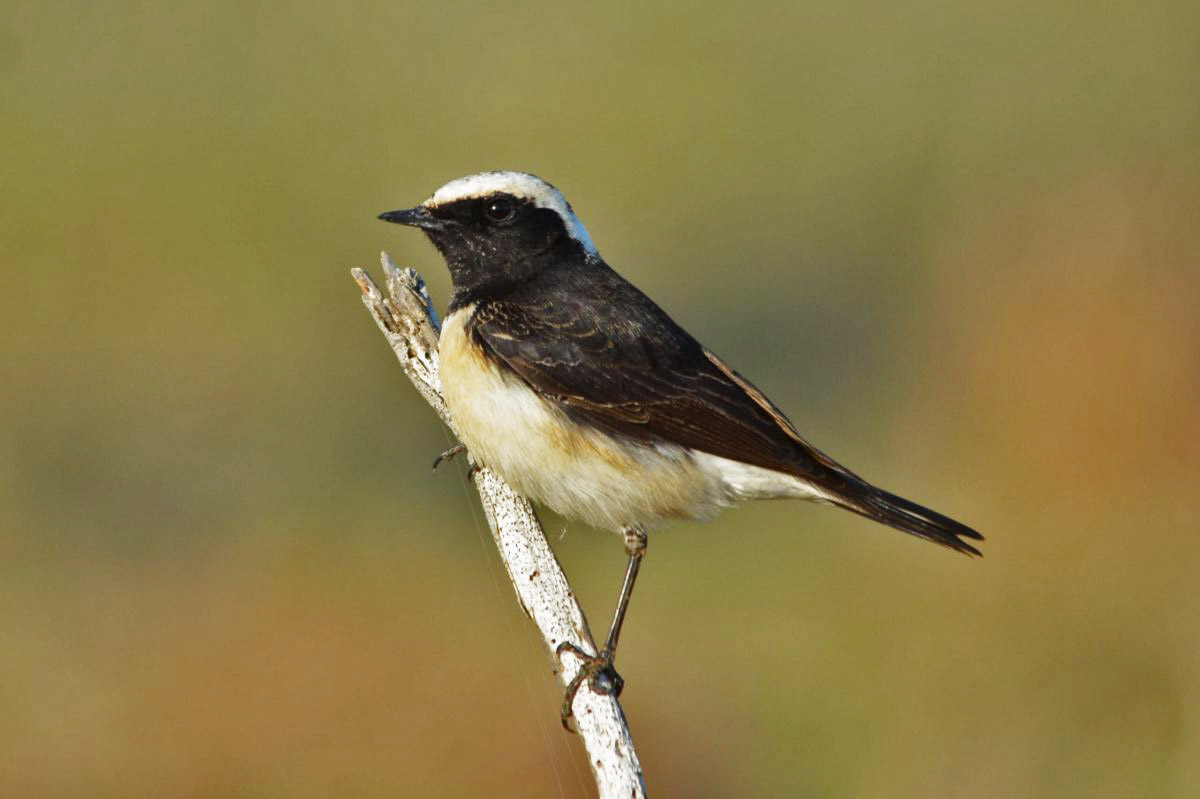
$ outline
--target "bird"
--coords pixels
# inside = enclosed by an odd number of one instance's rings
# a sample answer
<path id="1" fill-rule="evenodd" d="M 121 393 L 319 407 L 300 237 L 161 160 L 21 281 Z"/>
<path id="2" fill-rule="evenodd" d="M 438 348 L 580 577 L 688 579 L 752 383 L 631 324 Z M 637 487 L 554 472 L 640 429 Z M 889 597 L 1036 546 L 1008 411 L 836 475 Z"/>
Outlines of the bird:
<path id="1" fill-rule="evenodd" d="M 663 309 L 606 263 L 581 221 L 558 188 L 530 173 L 491 170 L 449 181 L 416 207 L 382 213 L 378 219 L 421 229 L 441 255 L 451 275 L 452 293 L 437 343 L 443 392 L 462 443 L 445 456 L 466 447 L 474 463 L 488 467 L 522 495 L 568 518 L 622 534 L 627 560 L 625 575 L 604 648 L 593 655 L 568 642 L 557 647 L 558 658 L 570 650 L 584 663 L 566 687 L 560 714 L 567 729 L 575 695 L 585 679 L 596 692 L 619 694 L 625 682 L 614 668 L 618 641 L 650 532 L 676 519 L 708 520 L 722 509 L 746 500 L 796 498 L 834 506 L 968 555 L 982 554 L 967 541 L 982 541 L 984 536 L 962 523 L 871 484 L 807 442 L 780 409 L 755 386 L 675 322 Z"/>

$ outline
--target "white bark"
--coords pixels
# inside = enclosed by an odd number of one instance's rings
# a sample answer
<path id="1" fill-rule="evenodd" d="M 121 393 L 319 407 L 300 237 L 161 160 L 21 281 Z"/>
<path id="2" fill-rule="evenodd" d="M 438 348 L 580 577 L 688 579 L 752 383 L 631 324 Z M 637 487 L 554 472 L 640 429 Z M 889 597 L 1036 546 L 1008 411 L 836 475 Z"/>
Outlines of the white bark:
<path id="1" fill-rule="evenodd" d="M 591 654 L 597 651 L 583 613 L 529 503 L 506 485 L 498 476 L 483 467 L 473 477 L 493 536 L 522 608 L 536 624 L 552 657 L 561 642 L 570 642 Z M 364 302 L 417 390 L 452 431 L 458 432 L 441 395 L 437 343 L 440 324 L 422 279 L 413 269 L 398 269 L 385 252 L 380 255 L 389 297 L 385 297 L 364 270 L 351 270 Z M 584 743 L 601 799 L 642 799 L 646 794 L 643 775 L 621 707 L 614 696 L 595 693 L 585 680 L 572 703 L 577 729 Z M 555 667 L 564 687 L 577 672 L 582 660 L 566 651 Z M 547 698 L 547 712 L 557 712 L 560 703 Z"/>

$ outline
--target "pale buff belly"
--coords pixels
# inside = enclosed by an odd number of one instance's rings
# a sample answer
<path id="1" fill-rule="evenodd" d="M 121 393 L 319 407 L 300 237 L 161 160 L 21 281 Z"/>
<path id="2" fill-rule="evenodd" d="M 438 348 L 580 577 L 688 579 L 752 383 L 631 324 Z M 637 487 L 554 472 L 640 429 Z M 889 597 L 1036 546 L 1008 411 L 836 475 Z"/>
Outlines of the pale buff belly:
<path id="1" fill-rule="evenodd" d="M 471 309 L 463 309 L 445 319 L 439 346 L 443 392 L 463 440 L 476 461 L 492 469 L 523 495 L 548 506 L 560 514 L 602 528 L 617 530 L 626 525 L 654 526 L 672 518 L 707 517 L 736 499 L 726 491 L 719 478 L 704 468 L 681 446 L 624 444 L 575 423 L 516 377 L 491 364 L 467 338 L 462 326 Z"/>
<path id="2" fill-rule="evenodd" d="M 720 509 L 744 499 L 787 497 L 823 500 L 817 492 L 794 477 L 669 444 L 646 445 L 620 441 L 576 423 L 518 378 L 489 362 L 464 334 L 463 323 L 470 315 L 471 307 L 453 313 L 444 321 L 439 346 L 443 392 L 463 441 L 476 461 L 492 469 L 523 496 L 546 505 L 563 516 L 615 531 L 626 525 L 657 526 L 671 519 L 712 517 Z"/>

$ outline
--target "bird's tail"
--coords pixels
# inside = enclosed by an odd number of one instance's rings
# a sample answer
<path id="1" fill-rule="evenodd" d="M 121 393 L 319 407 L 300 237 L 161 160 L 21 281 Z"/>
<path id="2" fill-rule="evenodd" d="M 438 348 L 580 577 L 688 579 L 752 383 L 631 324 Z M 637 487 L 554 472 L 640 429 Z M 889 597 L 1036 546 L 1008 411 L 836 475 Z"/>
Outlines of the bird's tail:
<path id="1" fill-rule="evenodd" d="M 985 538 L 973 529 L 948 517 L 903 498 L 877 488 L 863 481 L 852 491 L 840 491 L 831 498 L 833 503 L 878 522 L 969 555 L 982 556 L 980 551 L 962 539 L 981 541 Z"/>

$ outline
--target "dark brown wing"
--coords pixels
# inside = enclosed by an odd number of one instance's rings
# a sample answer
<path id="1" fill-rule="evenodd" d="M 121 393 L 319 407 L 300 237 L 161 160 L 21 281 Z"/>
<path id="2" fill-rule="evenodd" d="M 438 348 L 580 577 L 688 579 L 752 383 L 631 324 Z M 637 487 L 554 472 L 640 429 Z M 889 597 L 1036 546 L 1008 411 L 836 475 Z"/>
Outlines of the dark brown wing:
<path id="1" fill-rule="evenodd" d="M 778 411 L 753 399 L 697 342 L 676 326 L 645 312 L 628 311 L 600 319 L 611 306 L 561 299 L 532 307 L 492 301 L 479 309 L 470 328 L 487 350 L 540 393 L 561 403 L 565 411 L 578 422 L 645 442 L 665 441 L 790 474 L 796 470 L 798 437 Z"/>
<path id="2" fill-rule="evenodd" d="M 760 391 L 699 344 L 641 292 L 601 264 L 583 276 L 576 272 L 545 277 L 523 287 L 518 298 L 482 302 L 466 327 L 489 354 L 545 397 L 555 400 L 577 422 L 646 443 L 665 442 L 797 476 L 833 496 L 837 504 L 884 523 L 962 551 L 977 552 L 958 537 L 981 538 L 978 533 L 937 513 L 873 487 L 804 441 L 785 417 Z"/>

